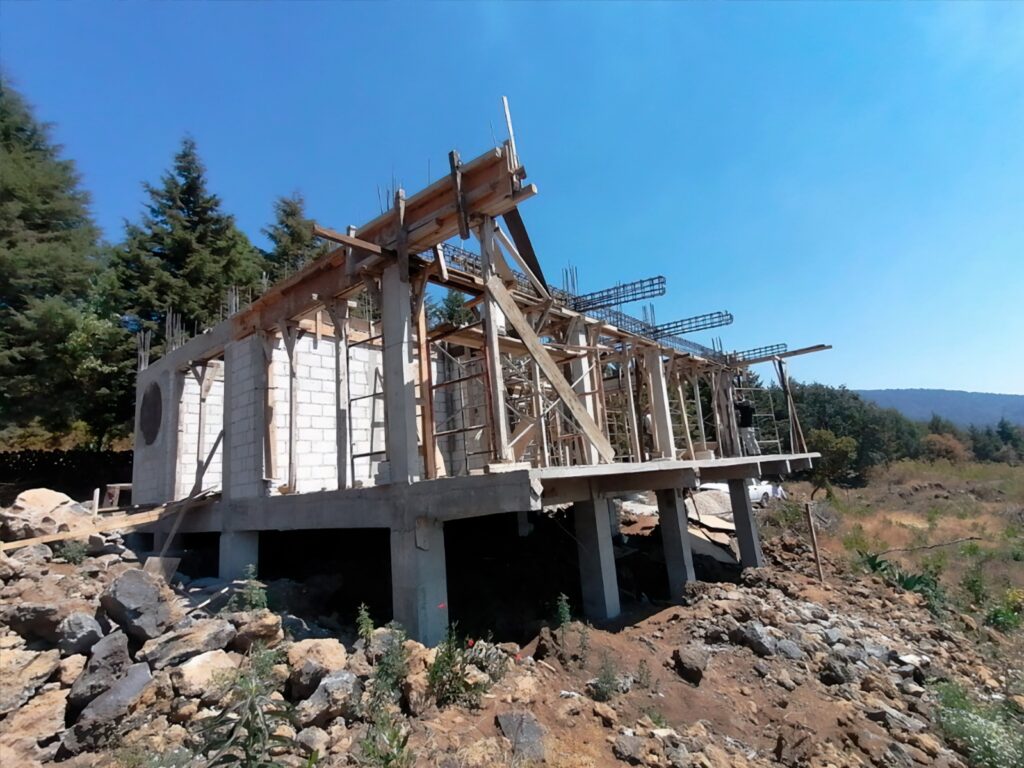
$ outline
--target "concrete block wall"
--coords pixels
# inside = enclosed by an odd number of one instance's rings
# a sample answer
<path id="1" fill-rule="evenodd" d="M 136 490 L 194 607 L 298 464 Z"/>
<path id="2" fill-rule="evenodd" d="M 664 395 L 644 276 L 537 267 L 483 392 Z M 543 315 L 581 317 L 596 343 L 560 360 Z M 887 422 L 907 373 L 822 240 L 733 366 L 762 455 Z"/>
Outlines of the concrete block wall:
<path id="1" fill-rule="evenodd" d="M 337 489 L 336 396 L 336 378 L 335 341 L 327 337 L 317 340 L 314 334 L 303 334 L 295 344 L 296 368 L 296 493 Z M 288 356 L 282 340 L 278 339 L 273 354 L 272 388 L 274 407 L 274 429 L 277 463 L 274 473 L 275 487 L 284 484 L 288 479 L 290 401 Z"/>
<path id="2" fill-rule="evenodd" d="M 134 441 L 133 488 L 132 498 L 134 503 L 163 503 L 175 497 L 178 441 L 178 404 L 184 376 L 182 372 L 152 367 L 139 373 L 137 380 L 136 412 Z M 152 383 L 159 387 L 161 416 L 159 430 L 153 443 L 146 444 L 140 427 L 140 413 L 144 394 Z"/>
<path id="3" fill-rule="evenodd" d="M 219 364 L 209 366 L 205 376 L 212 378 L 205 405 L 205 422 L 202 453 L 200 458 L 198 436 L 200 409 L 200 387 L 195 377 L 191 373 L 185 374 L 179 407 L 178 430 L 178 461 L 176 498 L 183 498 L 189 495 L 195 485 L 198 461 L 205 461 L 213 453 L 202 479 L 200 489 L 220 488 L 222 479 L 223 440 L 219 445 L 216 440 L 224 426 L 224 384 L 222 368 Z"/>
<path id="4" fill-rule="evenodd" d="M 263 441 L 266 373 L 261 339 L 257 334 L 228 344 L 224 356 L 224 396 L 225 400 L 224 423 L 225 432 L 223 461 L 227 471 L 223 478 L 223 490 L 227 498 L 246 498 L 266 495 L 266 486 L 263 480 Z"/>

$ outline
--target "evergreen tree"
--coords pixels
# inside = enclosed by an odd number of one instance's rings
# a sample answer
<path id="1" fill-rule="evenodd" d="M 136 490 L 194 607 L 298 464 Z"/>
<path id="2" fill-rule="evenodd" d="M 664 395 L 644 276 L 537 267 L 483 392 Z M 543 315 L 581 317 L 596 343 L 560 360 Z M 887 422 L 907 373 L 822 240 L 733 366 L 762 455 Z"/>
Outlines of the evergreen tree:
<path id="1" fill-rule="evenodd" d="M 302 196 L 296 193 L 291 196 L 279 198 L 274 205 L 275 223 L 262 231 L 273 243 L 272 249 L 266 255 L 268 277 L 271 282 L 276 282 L 300 270 L 305 264 L 327 252 L 329 247 L 313 234 L 313 221 L 305 216 L 305 202 Z"/>
<path id="2" fill-rule="evenodd" d="M 60 158 L 60 147 L 51 142 L 49 126 L 36 121 L 22 96 L 0 79 L 0 429 L 4 429 L 4 440 L 16 444 L 21 433 L 42 436 L 45 442 L 55 442 L 78 422 L 84 422 L 97 445 L 131 417 L 131 374 L 134 357 L 132 338 L 119 327 L 115 318 L 98 315 L 90 282 L 98 268 L 97 230 L 88 211 L 88 195 L 81 188 L 73 161 Z"/>
<path id="3" fill-rule="evenodd" d="M 154 330 L 154 348 L 162 342 L 163 321 L 169 308 L 180 314 L 185 329 L 190 332 L 215 324 L 221 317 L 227 291 L 232 285 L 242 290 L 258 288 L 263 270 L 262 257 L 236 225 L 233 216 L 222 212 L 220 197 L 207 191 L 205 170 L 192 139 L 186 137 L 174 160 L 173 168 L 163 176 L 159 185 L 144 184 L 149 200 L 140 223 L 127 224 L 125 242 L 115 249 L 111 262 L 111 276 L 105 287 L 107 307 L 120 314 L 138 317 L 141 324 Z"/>

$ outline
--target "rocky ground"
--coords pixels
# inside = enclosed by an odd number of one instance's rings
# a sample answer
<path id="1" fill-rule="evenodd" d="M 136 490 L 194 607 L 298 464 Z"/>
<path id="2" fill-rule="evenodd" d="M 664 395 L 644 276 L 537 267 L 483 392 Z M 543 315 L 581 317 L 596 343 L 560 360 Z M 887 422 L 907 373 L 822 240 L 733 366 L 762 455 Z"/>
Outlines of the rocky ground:
<path id="1" fill-rule="evenodd" d="M 626 764 L 656 766 L 969 766 L 970 745 L 944 739 L 939 701 L 943 681 L 950 681 L 1012 714 L 1024 712 L 1021 642 L 953 611 L 935 617 L 920 597 L 852 567 L 843 558 L 826 556 L 826 581 L 819 583 L 804 539 L 786 533 L 766 543 L 769 567 L 744 572 L 739 583 L 694 584 L 678 607 L 633 606 L 617 627 L 598 629 L 574 621 L 553 625 L 525 646 L 466 638 L 441 649 L 427 649 L 386 628 L 341 631 L 258 607 L 263 591 L 254 583 L 241 586 L 234 600 L 212 579 L 171 587 L 147 573 L 117 535 L 91 537 L 80 549 L 36 545 L 0 557 L 0 765 L 139 766 L 204 765 L 217 749 L 217 738 L 254 709 L 277 737 L 272 758 L 283 765 L 306 765 L 315 750 L 320 765 L 591 766 Z M 15 536 L 68 524 L 63 517 L 85 513 L 66 502 L 56 511 L 15 510 L 0 516 Z M 229 751 L 244 752 L 242 737 Z"/>

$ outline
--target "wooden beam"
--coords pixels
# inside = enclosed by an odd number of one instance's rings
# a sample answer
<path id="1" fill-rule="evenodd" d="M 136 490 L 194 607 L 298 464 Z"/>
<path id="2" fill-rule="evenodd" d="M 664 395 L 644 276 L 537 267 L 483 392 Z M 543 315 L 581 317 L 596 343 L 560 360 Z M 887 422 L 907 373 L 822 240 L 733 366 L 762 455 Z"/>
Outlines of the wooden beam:
<path id="1" fill-rule="evenodd" d="M 417 347 L 421 412 L 422 453 L 423 457 L 425 479 L 429 480 L 437 478 L 437 468 L 435 448 L 434 425 L 433 385 L 425 300 L 420 296 L 416 313 L 417 331 Z M 426 285 L 424 280 L 420 287 L 421 294 L 425 292 Z"/>
<path id="2" fill-rule="evenodd" d="M 486 283 L 487 288 L 509 322 L 519 334 L 528 351 L 577 422 L 587 438 L 593 443 L 600 455 L 606 462 L 614 461 L 614 450 L 600 428 L 587 411 L 570 384 L 565 378 L 558 366 L 550 356 L 540 340 L 500 279 L 493 275 Z"/>

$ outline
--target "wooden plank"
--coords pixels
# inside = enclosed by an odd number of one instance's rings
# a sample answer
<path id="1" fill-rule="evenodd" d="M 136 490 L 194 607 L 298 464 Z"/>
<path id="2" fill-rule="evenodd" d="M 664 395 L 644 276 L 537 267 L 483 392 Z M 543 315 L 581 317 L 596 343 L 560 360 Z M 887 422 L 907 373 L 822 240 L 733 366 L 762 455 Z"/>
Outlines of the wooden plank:
<path id="1" fill-rule="evenodd" d="M 427 327 L 426 302 L 422 297 L 426 289 L 425 281 L 420 287 L 420 296 L 416 313 L 417 331 L 417 348 L 419 372 L 419 384 L 421 404 L 421 416 L 422 448 L 425 478 L 429 480 L 437 478 L 437 467 L 435 450 L 433 388 L 430 353 L 430 346 Z"/>
<path id="2" fill-rule="evenodd" d="M 506 413 L 506 394 L 501 365 L 499 338 L 499 323 L 503 319 L 493 294 L 485 294 L 484 309 L 484 321 L 485 343 L 484 353 L 490 409 L 490 433 L 492 437 L 492 456 L 497 462 L 513 461 L 513 453 L 509 444 L 508 419 Z M 500 282 L 496 268 L 501 256 L 495 255 L 494 221 L 485 215 L 478 231 L 481 248 L 482 272 L 485 280 Z"/>
<path id="3" fill-rule="evenodd" d="M 145 512 L 110 518 L 102 522 L 97 522 L 83 528 L 15 541 L 0 542 L 0 551 L 8 551 L 38 544 L 85 538 L 95 533 L 130 529 L 153 523 L 172 515 L 186 511 L 211 501 L 219 497 L 219 493 L 204 492 L 203 494 L 178 502 L 174 502 Z"/>
<path id="4" fill-rule="evenodd" d="M 511 324 L 519 334 L 529 353 L 553 387 L 583 431 L 605 461 L 610 462 L 614 461 L 614 450 L 600 428 L 580 401 L 572 387 L 562 374 L 558 366 L 551 357 L 504 285 L 497 277 L 492 276 L 486 284 L 488 290 Z"/>

